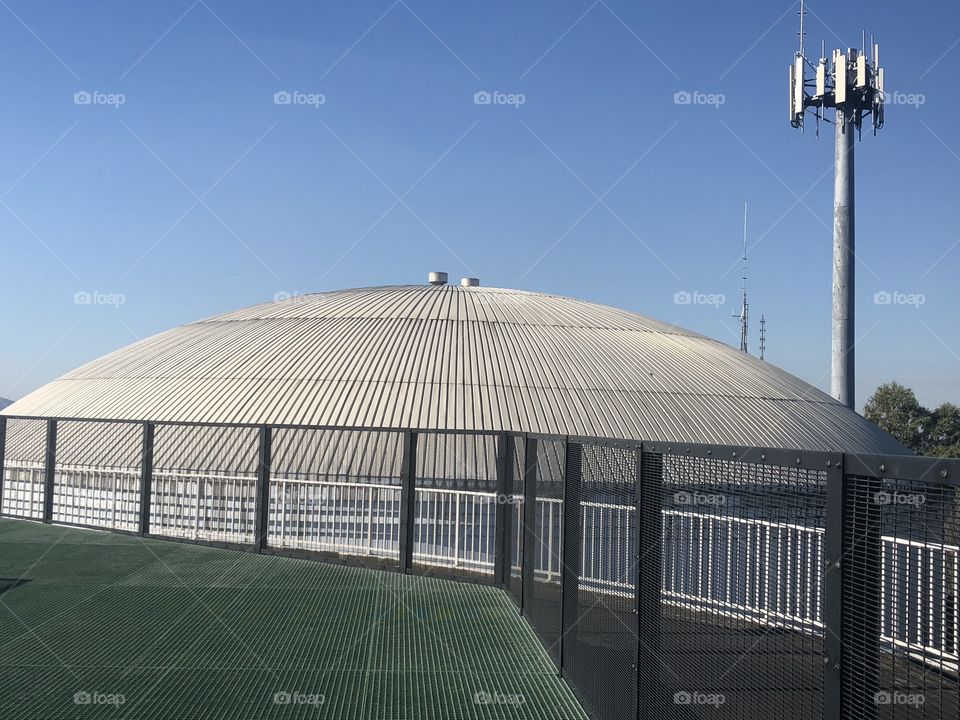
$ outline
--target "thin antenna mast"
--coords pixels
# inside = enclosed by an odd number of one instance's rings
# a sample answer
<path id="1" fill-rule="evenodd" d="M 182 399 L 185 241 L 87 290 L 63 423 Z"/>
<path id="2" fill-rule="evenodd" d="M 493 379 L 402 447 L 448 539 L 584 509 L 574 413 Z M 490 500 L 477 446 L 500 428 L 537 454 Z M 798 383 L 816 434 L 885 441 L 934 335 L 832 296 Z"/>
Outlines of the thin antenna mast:
<path id="1" fill-rule="evenodd" d="M 743 237 L 742 272 L 741 283 L 742 297 L 739 315 L 735 312 L 732 317 L 739 318 L 740 324 L 740 350 L 746 354 L 748 351 L 748 339 L 749 307 L 747 293 L 747 204 L 745 201 L 744 206 Z"/>
<path id="2" fill-rule="evenodd" d="M 762 313 L 760 323 L 760 340 L 759 344 L 760 354 L 760 359 L 764 360 L 765 356 L 766 344 L 766 328 L 765 315 Z"/>

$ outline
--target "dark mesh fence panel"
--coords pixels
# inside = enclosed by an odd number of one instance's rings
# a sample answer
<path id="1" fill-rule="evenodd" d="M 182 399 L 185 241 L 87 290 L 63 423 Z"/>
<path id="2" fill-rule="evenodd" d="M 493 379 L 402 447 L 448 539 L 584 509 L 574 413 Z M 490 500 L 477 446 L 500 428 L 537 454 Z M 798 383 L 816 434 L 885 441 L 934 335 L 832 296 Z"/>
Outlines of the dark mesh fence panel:
<path id="1" fill-rule="evenodd" d="M 535 477 L 535 522 L 529 537 L 532 541 L 533 569 L 530 602 L 524 605 L 525 614 L 553 659 L 559 664 L 562 604 L 561 591 L 561 544 L 563 501 L 564 443 L 559 441 L 539 440 L 537 444 L 537 457 Z"/>
<path id="2" fill-rule="evenodd" d="M 710 713 L 711 717 L 748 718 L 791 717 L 822 718 L 823 633 L 821 616 L 825 474 L 818 471 L 664 455 L 662 509 L 663 515 L 662 584 L 663 598 L 659 652 L 661 700 L 672 699 L 672 715 L 680 717 Z"/>
<path id="3" fill-rule="evenodd" d="M 577 687 L 588 712 L 597 717 L 613 720 L 635 717 L 633 689 L 636 685 L 636 617 L 633 612 L 635 601 L 635 500 L 638 451 L 611 447 L 582 445 L 581 478 L 579 485 L 579 579 L 571 593 L 565 590 L 565 597 L 574 601 L 565 606 L 564 625 L 570 629 L 563 639 L 564 674 Z M 568 507 L 574 499 L 568 494 L 566 501 Z"/>
<path id="4" fill-rule="evenodd" d="M 418 571 L 450 576 L 469 576 L 486 581 L 493 581 L 497 503 L 497 437 L 492 435 L 473 435 L 418 433 L 415 479 L 415 512 L 413 563 Z"/>
<path id="5" fill-rule="evenodd" d="M 513 465 L 513 487 L 509 499 L 508 512 L 512 514 L 507 550 L 510 561 L 510 573 L 508 579 L 508 586 L 512 597 L 518 604 L 522 602 L 522 582 L 523 530 L 523 509 L 524 496 L 523 489 L 525 446 L 523 437 L 516 437 L 514 445 L 514 452 L 510 460 Z"/>
<path id="6" fill-rule="evenodd" d="M 45 420 L 31 420 L 9 419 L 7 423 L 5 453 L 2 511 L 4 515 L 35 519 L 42 519 L 43 515 L 45 492 L 44 480 L 46 432 L 47 424 Z"/>
<path id="7" fill-rule="evenodd" d="M 958 618 L 958 580 L 960 549 L 960 488 L 935 483 L 932 474 L 928 484 L 893 479 L 847 478 L 843 620 L 847 632 L 843 647 L 843 716 L 853 718 L 960 718 L 960 698 L 958 694 L 958 667 L 960 622 Z"/>
<path id="8" fill-rule="evenodd" d="M 271 479 L 268 524 L 268 545 L 275 548 L 331 553 L 341 556 L 389 560 L 394 565 L 399 559 L 401 433 L 397 432 L 276 429 L 272 433 Z"/>
<path id="9" fill-rule="evenodd" d="M 126 423 L 60 421 L 58 425 L 56 465 L 55 469 L 53 521 L 135 532 L 138 528 L 143 431 L 142 424 Z"/>
<path id="10" fill-rule="evenodd" d="M 207 541 L 252 544 L 254 540 L 254 523 L 258 445 L 258 433 L 256 428 L 159 425 L 155 434 L 150 526 L 152 534 Z"/>

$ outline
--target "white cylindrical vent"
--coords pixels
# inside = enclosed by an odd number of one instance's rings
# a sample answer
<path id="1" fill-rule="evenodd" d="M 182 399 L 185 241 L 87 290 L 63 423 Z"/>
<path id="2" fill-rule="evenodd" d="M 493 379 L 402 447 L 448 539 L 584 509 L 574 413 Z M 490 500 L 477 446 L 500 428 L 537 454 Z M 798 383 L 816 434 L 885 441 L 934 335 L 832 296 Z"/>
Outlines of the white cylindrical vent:
<path id="1" fill-rule="evenodd" d="M 448 274 L 445 272 L 441 272 L 435 271 L 429 273 L 428 280 L 431 285 L 439 286 L 446 285 L 448 281 Z"/>
<path id="2" fill-rule="evenodd" d="M 480 282 L 478 278 L 467 277 L 463 277 L 460 282 L 460 285 L 464 287 L 476 287 L 480 285 Z"/>

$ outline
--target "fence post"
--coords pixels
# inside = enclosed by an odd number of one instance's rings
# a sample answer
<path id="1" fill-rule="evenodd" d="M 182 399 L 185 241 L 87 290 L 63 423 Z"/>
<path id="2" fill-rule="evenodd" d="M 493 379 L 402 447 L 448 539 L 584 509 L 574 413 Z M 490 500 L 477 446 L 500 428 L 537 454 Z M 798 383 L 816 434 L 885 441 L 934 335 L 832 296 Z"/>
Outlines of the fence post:
<path id="1" fill-rule="evenodd" d="M 581 511 L 582 444 L 565 441 L 563 491 L 563 529 L 561 535 L 561 632 L 559 651 L 561 672 L 573 664 L 569 649 L 577 650 L 577 625 L 579 618 L 579 578 L 582 569 L 581 546 L 582 542 Z"/>
<path id="2" fill-rule="evenodd" d="M 521 612 L 526 613 L 528 608 L 532 605 L 534 585 L 534 574 L 536 559 L 534 555 L 535 545 L 536 511 L 536 489 L 538 446 L 538 439 L 526 436 L 524 443 L 523 501 L 523 517 L 521 577 Z"/>
<path id="3" fill-rule="evenodd" d="M 507 587 L 510 580 L 512 565 L 512 515 L 509 501 L 513 492 L 514 437 L 504 433 L 499 436 L 497 446 L 497 475 L 495 517 L 494 578 L 494 585 L 501 587 Z"/>
<path id="4" fill-rule="evenodd" d="M 837 720 L 841 719 L 842 699 L 842 675 L 841 668 L 843 633 L 843 573 L 844 539 L 847 481 L 844 471 L 843 458 L 826 471 L 826 506 L 824 538 L 823 600 L 824 644 L 823 708 L 825 720 Z"/>
<path id="5" fill-rule="evenodd" d="M 44 479 L 45 487 L 43 517 L 43 522 L 48 524 L 53 522 L 54 486 L 56 462 L 57 420 L 47 419 L 45 451 L 45 472 Z"/>
<path id="6" fill-rule="evenodd" d="M 255 508 L 254 516 L 255 520 L 254 534 L 255 538 L 255 552 L 262 552 L 267 548 L 270 491 L 270 476 L 272 457 L 272 435 L 270 426 L 260 426 L 259 434 Z"/>
<path id="7" fill-rule="evenodd" d="M 138 526 L 138 536 L 143 537 L 150 534 L 151 494 L 153 477 L 153 458 L 155 427 L 154 423 L 144 422 L 143 429 L 140 494 L 140 508 Z"/>
<path id="8" fill-rule="evenodd" d="M 637 646 L 635 663 L 637 678 L 633 700 L 639 708 L 639 694 L 655 713 L 665 705 L 660 678 L 660 647 L 662 627 L 662 567 L 663 521 L 662 509 L 663 499 L 663 456 L 644 444 L 637 453 L 636 506 L 635 558 L 636 562 L 636 605 L 635 609 Z"/>
<path id="9" fill-rule="evenodd" d="M 5 475 L 5 457 L 6 441 L 7 417 L 0 416 L 0 518 L 3 514 L 3 502 Z"/>
<path id="10" fill-rule="evenodd" d="M 848 714 L 844 712 L 844 696 L 862 718 L 878 718 L 880 709 L 875 699 L 880 687 L 880 655 L 882 578 L 881 573 L 882 546 L 881 517 L 882 509 L 877 496 L 882 487 L 881 478 L 854 478 L 846 474 L 846 456 L 842 456 L 827 470 L 827 497 L 824 542 L 824 720 L 838 720 Z"/>
<path id="11" fill-rule="evenodd" d="M 417 434 L 413 432 L 408 431 L 403 434 L 403 451 L 401 469 L 400 525 L 399 530 L 399 570 L 403 573 L 412 572 L 413 564 L 414 535 L 416 514 L 416 456 Z"/>

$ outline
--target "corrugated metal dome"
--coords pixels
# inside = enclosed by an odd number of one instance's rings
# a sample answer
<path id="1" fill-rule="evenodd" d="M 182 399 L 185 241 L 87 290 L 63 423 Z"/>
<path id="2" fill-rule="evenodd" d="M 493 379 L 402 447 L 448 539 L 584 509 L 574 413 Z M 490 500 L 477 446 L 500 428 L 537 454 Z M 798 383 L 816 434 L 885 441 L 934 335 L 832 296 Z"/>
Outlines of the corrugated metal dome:
<path id="1" fill-rule="evenodd" d="M 33 416 L 208 422 L 269 423 L 408 428 L 506 430 L 625 438 L 871 452 L 906 452 L 891 436 L 800 379 L 718 341 L 625 311 L 569 298 L 522 291 L 471 286 L 427 285 L 355 289 L 300 296 L 233 312 L 172 329 L 100 358 L 50 383 L 10 406 L 4 413 Z"/>

